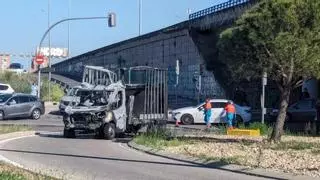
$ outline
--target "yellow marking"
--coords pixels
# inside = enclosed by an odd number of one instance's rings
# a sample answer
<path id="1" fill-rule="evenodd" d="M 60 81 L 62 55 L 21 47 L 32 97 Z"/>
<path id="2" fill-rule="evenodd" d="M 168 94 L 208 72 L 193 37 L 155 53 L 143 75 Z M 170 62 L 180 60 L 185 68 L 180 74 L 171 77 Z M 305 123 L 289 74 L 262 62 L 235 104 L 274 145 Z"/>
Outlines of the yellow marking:
<path id="1" fill-rule="evenodd" d="M 243 129 L 228 129 L 227 131 L 227 135 L 243 136 L 260 136 L 260 131 L 259 129 L 255 130 Z"/>

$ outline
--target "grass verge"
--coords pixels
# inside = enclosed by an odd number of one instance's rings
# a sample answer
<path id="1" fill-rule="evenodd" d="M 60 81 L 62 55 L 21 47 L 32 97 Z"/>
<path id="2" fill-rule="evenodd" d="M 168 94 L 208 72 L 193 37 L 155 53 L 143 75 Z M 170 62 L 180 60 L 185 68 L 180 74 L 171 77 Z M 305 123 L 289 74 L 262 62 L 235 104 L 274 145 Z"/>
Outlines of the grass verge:
<path id="1" fill-rule="evenodd" d="M 19 168 L 12 166 L 2 162 L 0 162 L 0 179 L 3 180 L 59 180 L 57 179 L 52 177 L 46 176 L 40 175 L 42 174 L 35 173 Z"/>
<path id="2" fill-rule="evenodd" d="M 28 126 L 24 125 L 0 125 L 0 134 L 4 134 L 9 133 L 23 131 L 28 131 L 32 130 L 32 128 Z"/>
<path id="3" fill-rule="evenodd" d="M 143 145 L 157 149 L 163 149 L 166 147 L 179 146 L 187 143 L 187 142 L 181 139 L 175 138 L 168 138 L 167 132 L 163 131 L 164 132 L 152 132 L 139 135 L 134 138 L 134 142 L 138 144 Z"/>

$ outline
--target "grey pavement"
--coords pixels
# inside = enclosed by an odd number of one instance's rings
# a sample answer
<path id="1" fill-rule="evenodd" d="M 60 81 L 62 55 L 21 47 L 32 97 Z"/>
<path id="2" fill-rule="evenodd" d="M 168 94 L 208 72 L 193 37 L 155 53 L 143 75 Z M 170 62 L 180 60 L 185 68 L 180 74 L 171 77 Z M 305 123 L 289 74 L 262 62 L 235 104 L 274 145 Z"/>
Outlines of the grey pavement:
<path id="1" fill-rule="evenodd" d="M 89 138 L 66 139 L 62 138 L 61 134 L 43 135 L 13 140 L 5 143 L 0 144 L 0 151 L 3 156 L 21 165 L 26 168 L 33 170 L 37 172 L 46 173 L 66 179 L 130 179 L 132 180 L 137 179 L 141 180 L 148 179 L 170 179 L 174 180 L 183 179 L 189 180 L 200 179 L 252 179 L 265 179 L 259 177 L 246 175 L 246 174 L 206 167 L 195 164 L 149 155 L 132 149 L 127 146 L 125 140 L 118 142 L 103 140 L 97 140 Z"/>

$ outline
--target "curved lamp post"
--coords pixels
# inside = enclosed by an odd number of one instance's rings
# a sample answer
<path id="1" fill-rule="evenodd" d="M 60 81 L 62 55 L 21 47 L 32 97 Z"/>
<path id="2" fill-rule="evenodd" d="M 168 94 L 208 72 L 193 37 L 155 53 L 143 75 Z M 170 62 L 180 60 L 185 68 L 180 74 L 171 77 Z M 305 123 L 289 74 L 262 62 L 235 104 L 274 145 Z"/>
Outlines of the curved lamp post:
<path id="1" fill-rule="evenodd" d="M 52 29 L 59 24 L 63 22 L 77 20 L 85 20 L 102 19 L 108 19 L 108 26 L 111 27 L 115 27 L 116 25 L 116 17 L 115 13 L 109 13 L 108 16 L 104 17 L 87 17 L 73 18 L 69 18 L 63 19 L 55 23 L 48 28 L 43 35 L 39 44 L 37 55 L 38 54 L 42 53 L 40 52 L 41 50 L 42 44 L 45 38 L 50 31 Z M 38 65 L 38 96 L 40 99 L 40 95 L 41 77 L 41 71 L 40 66 L 42 65 Z M 50 49 L 49 50 L 50 52 Z"/>

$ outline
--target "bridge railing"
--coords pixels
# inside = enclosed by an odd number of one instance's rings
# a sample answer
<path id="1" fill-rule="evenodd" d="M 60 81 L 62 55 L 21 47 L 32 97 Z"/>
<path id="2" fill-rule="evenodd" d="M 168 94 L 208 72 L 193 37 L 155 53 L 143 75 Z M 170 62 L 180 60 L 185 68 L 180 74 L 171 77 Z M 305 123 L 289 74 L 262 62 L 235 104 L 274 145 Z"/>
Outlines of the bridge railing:
<path id="1" fill-rule="evenodd" d="M 218 12 L 223 10 L 226 9 L 239 5 L 247 3 L 252 0 L 230 0 L 226 2 L 216 5 L 209 8 L 204 9 L 200 11 L 193 13 L 189 15 L 189 19 L 194 19 L 210 14 Z"/>

